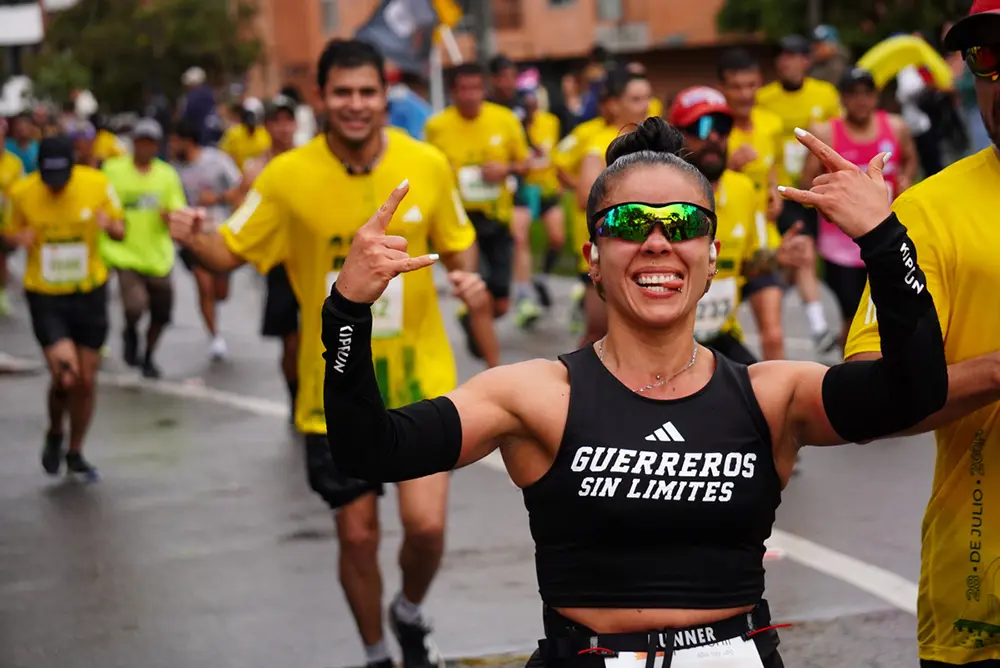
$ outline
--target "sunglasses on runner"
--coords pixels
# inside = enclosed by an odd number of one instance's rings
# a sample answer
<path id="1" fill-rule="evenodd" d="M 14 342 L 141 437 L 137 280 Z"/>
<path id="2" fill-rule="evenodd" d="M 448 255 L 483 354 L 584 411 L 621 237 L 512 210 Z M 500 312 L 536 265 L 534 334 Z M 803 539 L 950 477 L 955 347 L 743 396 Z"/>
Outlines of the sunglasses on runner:
<path id="1" fill-rule="evenodd" d="M 680 130 L 689 135 L 696 137 L 701 140 L 707 140 L 713 131 L 717 133 L 720 137 L 727 137 L 731 132 L 733 125 L 733 121 L 732 117 L 724 113 L 712 113 L 701 116 L 697 121 L 686 126 L 681 126 Z"/>
<path id="2" fill-rule="evenodd" d="M 965 61 L 970 72 L 978 77 L 990 79 L 993 81 L 1000 79 L 1000 45 L 994 45 L 990 46 L 977 46 L 969 48 L 966 52 L 965 57 Z"/>
<path id="3" fill-rule="evenodd" d="M 684 202 L 677 202 L 661 204 L 652 204 L 637 202 L 626 202 L 602 209 L 595 214 L 597 236 L 636 242 L 644 242 L 656 225 L 660 224 L 669 242 L 680 242 L 706 236 L 714 236 L 717 224 L 717 219 L 715 213 L 698 205 Z"/>

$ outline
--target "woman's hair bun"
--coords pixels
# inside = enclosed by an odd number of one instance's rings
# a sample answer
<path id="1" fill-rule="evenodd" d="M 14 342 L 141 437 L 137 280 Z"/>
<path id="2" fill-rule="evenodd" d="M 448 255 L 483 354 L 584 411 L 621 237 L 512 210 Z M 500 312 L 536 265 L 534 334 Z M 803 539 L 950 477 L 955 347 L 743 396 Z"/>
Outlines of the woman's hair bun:
<path id="1" fill-rule="evenodd" d="M 620 158 L 631 154 L 647 151 L 677 155 L 682 151 L 684 142 L 682 134 L 660 117 L 650 117 L 637 126 L 633 131 L 618 137 L 611 143 L 606 152 L 606 164 L 610 165 Z"/>

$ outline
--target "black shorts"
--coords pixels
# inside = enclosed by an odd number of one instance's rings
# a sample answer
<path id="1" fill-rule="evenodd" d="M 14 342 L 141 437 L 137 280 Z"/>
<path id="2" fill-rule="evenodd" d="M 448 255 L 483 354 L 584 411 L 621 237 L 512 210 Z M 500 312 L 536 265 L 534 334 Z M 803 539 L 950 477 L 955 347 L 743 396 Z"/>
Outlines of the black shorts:
<path id="1" fill-rule="evenodd" d="M 326 434 L 306 434 L 305 438 L 307 477 L 310 488 L 325 501 L 331 509 L 335 510 L 348 504 L 367 494 L 373 493 L 380 497 L 384 494 L 384 484 L 369 482 L 346 476 L 338 471 L 332 459 Z"/>
<path id="2" fill-rule="evenodd" d="M 297 332 L 299 328 L 299 305 L 291 285 L 284 264 L 275 267 L 269 272 L 266 278 L 267 290 L 264 307 L 262 328 L 261 332 L 263 337 L 274 338 L 284 338 Z"/>
<path id="3" fill-rule="evenodd" d="M 557 195 L 553 195 L 549 196 L 543 196 L 540 201 L 540 210 L 539 217 L 545 216 L 548 212 L 554 208 L 561 206 L 562 203 L 561 196 Z"/>
<path id="4" fill-rule="evenodd" d="M 849 267 L 826 261 L 824 271 L 824 280 L 835 295 L 843 318 L 848 322 L 852 321 L 857 310 L 866 285 L 867 271 L 865 267 Z"/>
<path id="5" fill-rule="evenodd" d="M 789 200 L 785 200 L 782 211 L 776 222 L 778 230 L 783 236 L 792 226 L 796 222 L 800 221 L 804 224 L 801 233 L 806 234 L 816 239 L 818 236 L 818 214 L 816 209 L 806 207 L 796 202 Z"/>
<path id="6" fill-rule="evenodd" d="M 703 343 L 705 346 L 712 349 L 733 361 L 748 366 L 757 363 L 759 360 L 738 340 L 729 332 L 722 334 L 711 340 Z"/>
<path id="7" fill-rule="evenodd" d="M 109 328 L 107 286 L 105 284 L 89 292 L 60 295 L 51 295 L 25 291 L 34 334 L 41 347 L 45 349 L 66 338 L 80 346 L 94 350 L 101 350 L 106 340 Z"/>
<path id="8" fill-rule="evenodd" d="M 768 273 L 759 275 L 747 280 L 741 290 L 741 297 L 744 302 L 754 294 L 764 289 L 771 287 L 776 287 L 783 288 L 783 282 L 781 276 L 776 273 Z"/>
<path id="9" fill-rule="evenodd" d="M 228 276 L 229 272 L 215 272 L 208 269 L 189 248 L 181 247 L 178 252 L 178 255 L 184 265 L 188 270 L 193 272 L 195 268 L 201 268 L 215 275 L 222 276 Z"/>
<path id="10" fill-rule="evenodd" d="M 468 216 L 476 231 L 479 255 L 480 272 L 490 292 L 496 300 L 506 298 L 510 295 L 511 284 L 513 277 L 513 239 L 508 225 L 489 218 L 481 212 L 468 212 Z"/>

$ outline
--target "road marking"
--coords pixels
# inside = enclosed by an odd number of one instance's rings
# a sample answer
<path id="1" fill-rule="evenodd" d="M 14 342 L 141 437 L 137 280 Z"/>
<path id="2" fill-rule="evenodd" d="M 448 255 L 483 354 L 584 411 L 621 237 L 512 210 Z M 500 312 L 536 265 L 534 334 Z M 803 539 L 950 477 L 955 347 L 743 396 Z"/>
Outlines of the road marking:
<path id="1" fill-rule="evenodd" d="M 765 545 L 773 556 L 782 556 L 854 586 L 910 614 L 916 614 L 917 585 L 892 572 L 854 558 L 793 534 L 775 529 Z M 261 398 L 253 397 L 211 388 L 192 382 L 150 381 L 134 375 L 101 372 L 100 379 L 102 384 L 125 389 L 137 389 L 181 398 L 207 401 L 259 415 L 285 418 L 288 414 L 287 403 Z M 504 463 L 497 450 L 478 463 L 489 468 L 506 473 Z"/>

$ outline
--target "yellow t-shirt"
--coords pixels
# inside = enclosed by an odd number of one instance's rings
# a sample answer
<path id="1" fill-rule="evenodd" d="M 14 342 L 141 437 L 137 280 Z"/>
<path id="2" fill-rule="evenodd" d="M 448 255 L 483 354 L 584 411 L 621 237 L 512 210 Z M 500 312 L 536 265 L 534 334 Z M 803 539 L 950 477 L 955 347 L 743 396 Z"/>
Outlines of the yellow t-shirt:
<path id="1" fill-rule="evenodd" d="M 248 131 L 247 127 L 241 123 L 233 126 L 226 130 L 219 144 L 219 149 L 228 154 L 242 171 L 245 162 L 252 158 L 256 158 L 266 153 L 271 147 L 271 138 L 267 130 L 262 127 L 257 127 L 252 135 Z"/>
<path id="2" fill-rule="evenodd" d="M 220 230 L 229 249 L 264 273 L 283 262 L 302 309 L 296 425 L 304 433 L 326 433 L 323 399 L 324 368 L 321 313 L 323 304 L 349 250 L 353 235 L 406 177 L 411 189 L 389 226 L 386 234 L 406 237 L 410 256 L 423 255 L 433 250 L 445 254 L 463 251 L 475 243 L 475 231 L 462 210 L 448 163 L 438 150 L 390 128 L 384 157 L 367 176 L 350 176 L 329 149 L 324 136 L 276 157 L 263 169 L 242 205 Z M 395 278 L 375 306 L 372 348 L 376 372 L 386 406 L 398 407 L 452 390 L 457 381 L 455 364 L 438 306 L 432 271 L 422 270 Z"/>
<path id="3" fill-rule="evenodd" d="M 552 152 L 559 141 L 560 125 L 558 117 L 551 113 L 538 111 L 533 115 L 531 124 L 527 132 L 531 145 L 543 153 L 544 166 L 529 170 L 525 178 L 525 184 L 538 186 L 545 197 L 555 196 L 561 190 L 555 166 L 552 161 Z"/>
<path id="4" fill-rule="evenodd" d="M 603 123 L 600 127 L 590 134 L 581 153 L 580 161 L 589 156 L 599 156 L 603 163 L 608 147 L 618 137 L 621 131 L 614 126 Z M 582 249 L 583 242 L 589 240 L 589 232 L 586 217 L 586 211 L 580 210 L 574 223 L 574 231 L 579 234 L 580 244 L 578 251 L 578 269 L 580 273 L 589 273 L 589 263 Z"/>
<path id="5" fill-rule="evenodd" d="M 1000 520 L 996 514 L 997 499 L 993 496 L 1000 488 L 1000 403 L 997 402 L 936 431 L 937 453 L 934 479 L 922 527 L 922 562 L 918 602 L 918 639 L 921 659 L 956 664 L 1000 659 Z M 996 297 L 996 286 L 1000 285 L 1000 267 L 996 260 L 996 248 L 1000 246 L 1000 229 L 995 216 L 1000 207 L 1000 159 L 991 147 L 957 163 L 904 192 L 895 200 L 893 208 L 915 244 L 918 261 L 927 279 L 927 288 L 933 297 L 944 337 L 947 362 L 953 364 L 995 351 L 1000 324 L 1000 309 Z M 847 340 L 845 356 L 881 350 L 876 312 L 867 286 Z M 970 193 L 969 197 L 956 197 L 956 193 Z"/>
<path id="6" fill-rule="evenodd" d="M 746 280 L 743 274 L 744 264 L 762 246 L 757 226 L 760 210 L 753 182 L 745 174 L 726 170 L 720 178 L 715 195 L 718 224 L 716 237 L 721 243 L 716 267 L 718 271 L 707 294 L 699 301 L 695 324 L 696 338 L 700 341 L 708 341 L 724 333 L 729 333 L 742 341 L 742 331 L 739 325 L 736 312 L 741 300 L 741 292 Z M 766 230 L 764 240 L 766 245 Z"/>
<path id="7" fill-rule="evenodd" d="M 513 186 L 509 181 L 501 183 L 487 183 L 483 178 L 481 166 L 489 162 L 511 163 L 527 160 L 529 152 L 526 136 L 522 124 L 515 114 L 507 108 L 490 102 L 484 102 L 480 113 L 473 121 L 462 117 L 455 107 L 449 107 L 429 119 L 425 127 L 426 141 L 441 150 L 446 156 L 457 176 L 459 190 L 465 210 L 480 212 L 497 222 L 508 223 L 513 213 Z"/>
<path id="8" fill-rule="evenodd" d="M 93 147 L 93 155 L 100 163 L 112 158 L 127 155 L 127 150 L 120 140 L 113 134 L 106 130 L 99 130 L 96 134 Z"/>
<path id="9" fill-rule="evenodd" d="M 557 145 L 552 154 L 553 166 L 576 179 L 579 175 L 581 165 L 590 141 L 597 133 L 607 127 L 607 122 L 599 116 L 578 125 L 564 138 Z M 578 271 L 586 274 L 589 270 L 589 265 L 583 255 L 582 246 L 589 238 L 585 211 L 578 206 L 575 196 L 570 201 L 571 224 L 578 253 Z"/>
<path id="10" fill-rule="evenodd" d="M 113 219 L 122 219 L 123 211 L 118 196 L 107 177 L 99 171 L 85 166 L 74 166 L 72 177 L 63 191 L 55 195 L 42 182 L 37 172 L 17 182 L 11 190 L 7 231 L 13 234 L 29 228 L 37 234 L 34 243 L 28 248 L 24 284 L 25 291 L 53 295 L 90 292 L 106 283 L 108 272 L 100 253 L 100 239 L 104 234 L 97 222 L 96 213 L 101 210 Z"/>
<path id="11" fill-rule="evenodd" d="M 782 123 L 782 131 L 779 139 L 781 156 L 779 161 L 778 185 L 798 187 L 808 150 L 795 139 L 794 132 L 796 127 L 806 129 L 813 123 L 826 121 L 841 115 L 840 98 L 837 88 L 827 82 L 807 77 L 799 91 L 787 92 L 779 81 L 775 81 L 758 90 L 756 98 L 757 106 L 778 116 Z"/>
<path id="12" fill-rule="evenodd" d="M 0 230 L 4 230 L 7 214 L 7 199 L 10 191 L 16 182 L 23 178 L 24 174 L 23 165 L 20 159 L 10 151 L 4 150 L 0 146 L 0 182 Z"/>

